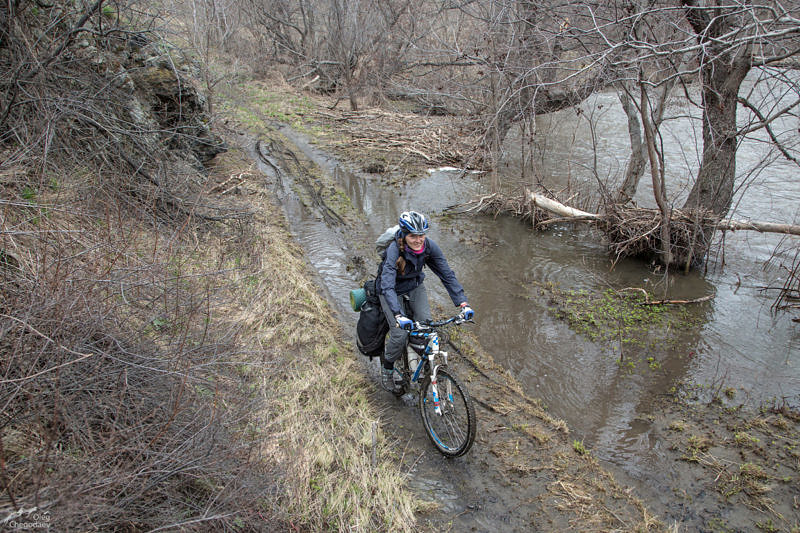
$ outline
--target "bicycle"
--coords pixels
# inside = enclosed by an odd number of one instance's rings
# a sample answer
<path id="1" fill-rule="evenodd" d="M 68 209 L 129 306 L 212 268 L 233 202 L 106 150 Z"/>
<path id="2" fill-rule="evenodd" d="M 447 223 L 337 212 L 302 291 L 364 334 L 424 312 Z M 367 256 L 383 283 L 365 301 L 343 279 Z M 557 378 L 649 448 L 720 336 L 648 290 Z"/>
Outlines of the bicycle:
<path id="1" fill-rule="evenodd" d="M 423 424 L 430 440 L 440 453 L 448 457 L 458 457 L 467 453 L 473 444 L 476 432 L 476 419 L 474 405 L 466 389 L 451 372 L 447 366 L 448 352 L 441 350 L 441 345 L 449 341 L 447 333 L 438 329 L 451 323 L 459 325 L 467 321 L 459 315 L 440 321 L 414 322 L 410 330 L 407 347 L 401 359 L 402 363 L 394 368 L 403 375 L 404 392 L 411 388 L 419 387 L 418 405 Z"/>

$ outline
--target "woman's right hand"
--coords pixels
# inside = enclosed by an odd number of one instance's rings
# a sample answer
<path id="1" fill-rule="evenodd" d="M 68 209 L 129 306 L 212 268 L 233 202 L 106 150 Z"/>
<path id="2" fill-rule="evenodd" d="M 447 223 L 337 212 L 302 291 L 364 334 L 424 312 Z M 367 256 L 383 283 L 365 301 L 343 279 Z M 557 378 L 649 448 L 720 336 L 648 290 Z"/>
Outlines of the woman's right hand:
<path id="1" fill-rule="evenodd" d="M 408 318 L 402 315 L 396 315 L 396 326 L 402 329 L 407 330 L 411 330 L 413 327 L 413 322 Z"/>

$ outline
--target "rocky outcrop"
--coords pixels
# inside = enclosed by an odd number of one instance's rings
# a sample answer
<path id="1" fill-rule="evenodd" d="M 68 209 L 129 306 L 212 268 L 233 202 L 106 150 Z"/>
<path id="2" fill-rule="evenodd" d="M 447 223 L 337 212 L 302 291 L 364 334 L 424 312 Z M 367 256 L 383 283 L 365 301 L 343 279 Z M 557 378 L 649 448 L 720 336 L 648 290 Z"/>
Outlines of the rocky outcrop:
<path id="1" fill-rule="evenodd" d="M 81 79 L 86 80 L 82 87 L 90 87 L 91 96 L 82 103 L 87 118 L 78 124 L 84 128 L 78 133 L 74 128 L 74 123 L 65 123 L 61 128 L 62 140 L 74 147 L 72 151 L 113 165 L 120 173 L 105 173 L 104 185 L 115 192 L 134 197 L 149 209 L 153 207 L 162 216 L 189 215 L 212 219 L 223 217 L 226 209 L 198 200 L 203 195 L 207 164 L 218 154 L 228 150 L 222 138 L 212 131 L 208 100 L 196 84 L 197 66 L 186 58 L 183 51 L 162 40 L 149 39 L 147 34 L 134 32 L 123 38 L 111 41 L 83 39 L 72 50 L 81 69 Z"/>
<path id="2" fill-rule="evenodd" d="M 187 151 L 194 155 L 200 163 L 205 164 L 222 152 L 227 150 L 221 138 L 212 132 L 209 126 L 208 104 L 204 95 L 200 93 L 190 79 L 171 66 L 166 64 L 166 58 L 154 58 L 141 68 L 131 71 L 131 77 L 136 87 L 139 98 L 139 104 L 142 110 L 148 111 L 154 121 L 158 124 L 162 139 L 170 149 Z"/>
<path id="3" fill-rule="evenodd" d="M 210 125 L 211 120 L 207 98 L 198 88 L 192 76 L 193 66 L 179 51 L 160 41 L 149 41 L 144 33 L 132 33 L 124 44 L 111 48 L 99 49 L 87 41 L 79 42 L 80 55 L 103 77 L 113 79 L 115 88 L 127 95 L 121 110 L 137 132 L 140 142 L 144 142 L 149 153 L 155 153 L 160 149 L 166 148 L 182 158 L 187 159 L 199 170 L 218 154 L 228 150 L 221 137 L 212 132 Z"/>

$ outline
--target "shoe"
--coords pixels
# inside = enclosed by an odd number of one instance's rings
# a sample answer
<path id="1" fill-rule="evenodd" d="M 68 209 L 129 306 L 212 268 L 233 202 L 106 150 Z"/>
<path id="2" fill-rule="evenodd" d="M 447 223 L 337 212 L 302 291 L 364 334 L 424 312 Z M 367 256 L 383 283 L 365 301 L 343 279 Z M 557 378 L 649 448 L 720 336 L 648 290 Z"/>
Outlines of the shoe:
<path id="1" fill-rule="evenodd" d="M 384 389 L 396 395 L 402 395 L 403 391 L 403 387 L 402 376 L 393 369 L 388 369 L 381 367 L 381 382 Z"/>

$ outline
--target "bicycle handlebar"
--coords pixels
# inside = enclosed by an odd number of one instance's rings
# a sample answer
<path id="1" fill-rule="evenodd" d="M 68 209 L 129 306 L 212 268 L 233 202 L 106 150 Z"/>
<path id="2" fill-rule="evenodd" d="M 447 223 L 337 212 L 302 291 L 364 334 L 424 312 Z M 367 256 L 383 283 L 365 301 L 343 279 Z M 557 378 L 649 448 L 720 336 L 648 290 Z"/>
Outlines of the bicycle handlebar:
<path id="1" fill-rule="evenodd" d="M 443 320 L 437 321 L 426 321 L 422 322 L 414 321 L 412 330 L 416 330 L 424 328 L 434 328 L 443 326 L 452 323 L 459 325 L 466 322 L 473 323 L 475 322 L 472 319 L 468 320 L 464 318 L 459 314 Z"/>

